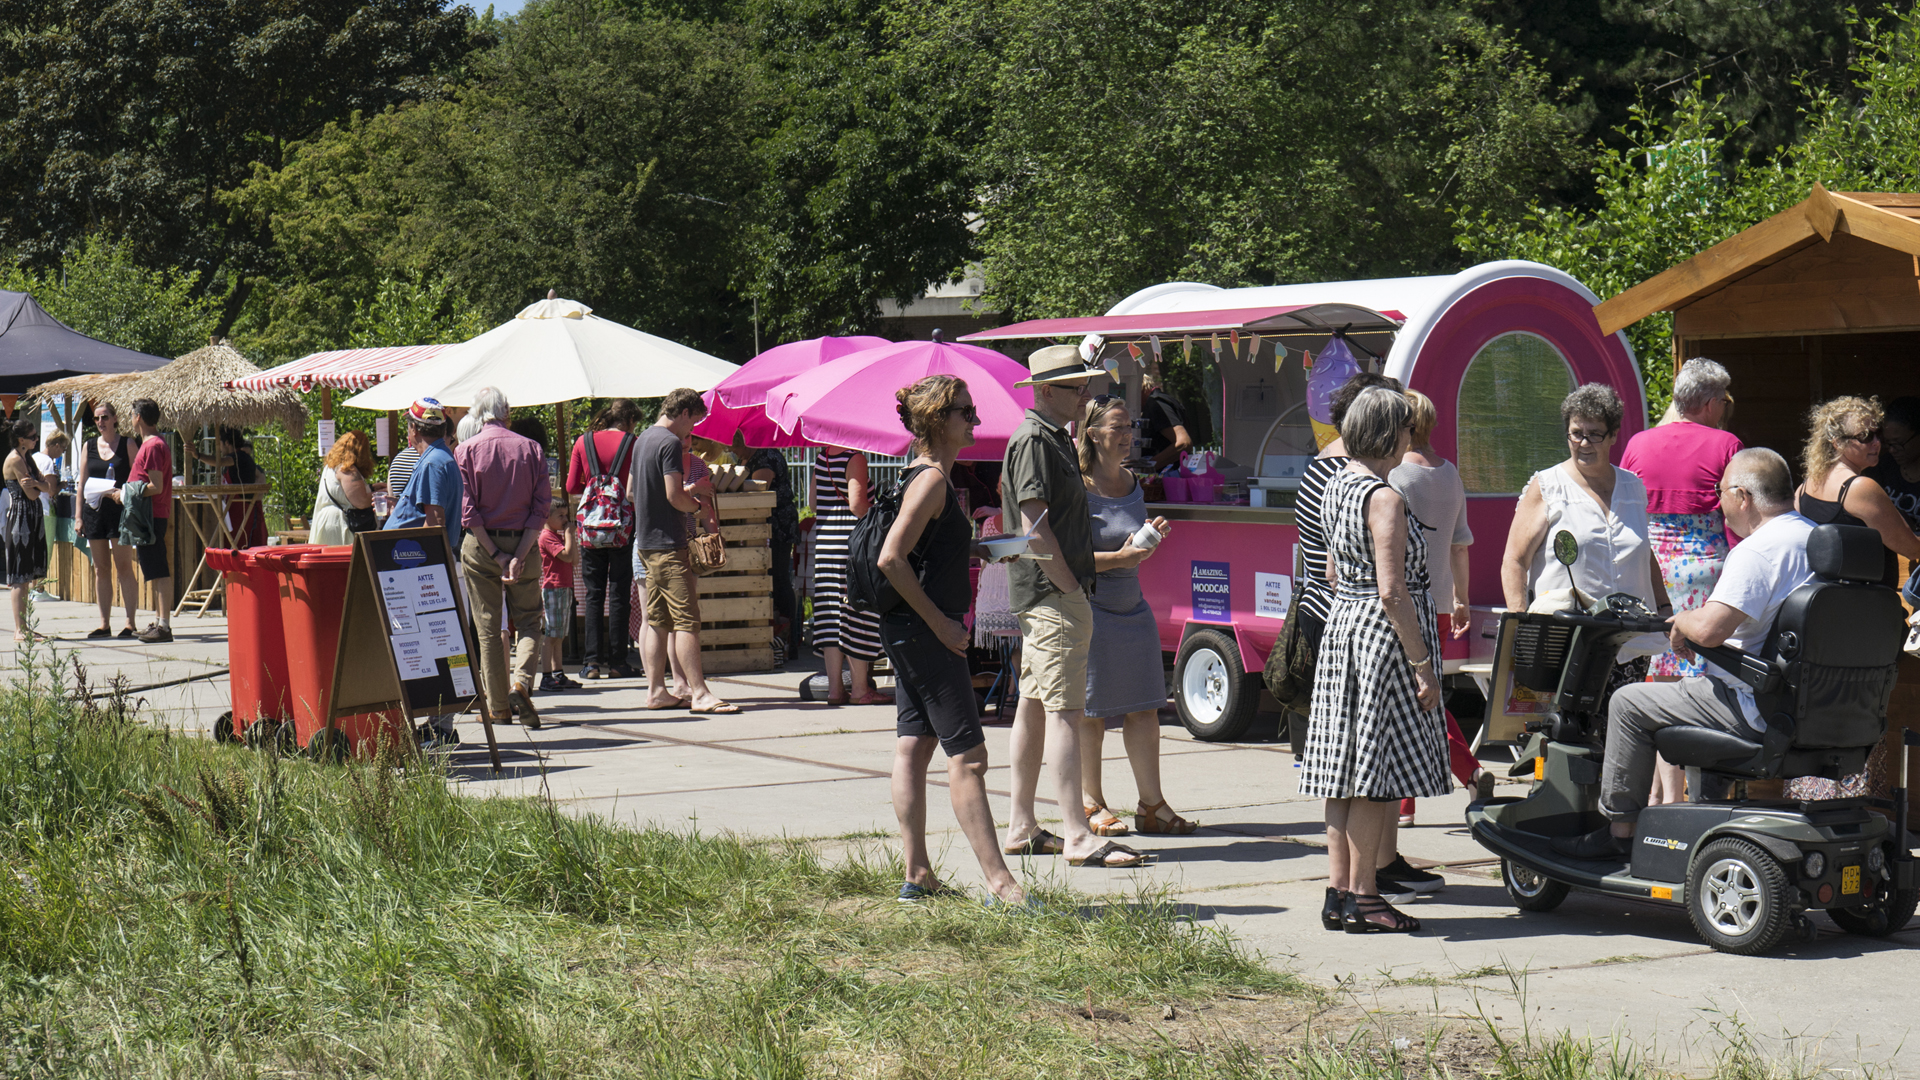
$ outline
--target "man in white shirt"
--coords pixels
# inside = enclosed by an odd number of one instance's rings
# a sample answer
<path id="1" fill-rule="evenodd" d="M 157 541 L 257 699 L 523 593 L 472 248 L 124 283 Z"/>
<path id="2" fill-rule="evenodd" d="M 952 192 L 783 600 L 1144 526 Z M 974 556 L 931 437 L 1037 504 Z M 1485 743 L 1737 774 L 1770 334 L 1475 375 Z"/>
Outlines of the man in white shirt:
<path id="1" fill-rule="evenodd" d="M 1719 483 L 1719 502 L 1729 528 L 1745 539 L 1730 554 L 1714 590 L 1703 607 L 1676 614 L 1670 637 L 1676 655 L 1691 660 L 1688 639 L 1706 647 L 1728 645 L 1756 655 L 1763 647 L 1778 610 L 1792 591 L 1812 578 L 1805 543 L 1815 524 L 1793 509 L 1791 470 L 1778 453 L 1764 448 L 1749 448 L 1732 457 Z M 1659 683 L 1640 683 L 1621 688 L 1611 697 L 1599 805 L 1610 824 L 1580 837 L 1556 839 L 1553 846 L 1563 854 L 1586 859 L 1626 859 L 1638 814 L 1644 809 L 1654 770 L 1653 733 L 1668 726 L 1697 726 L 1722 730 L 1759 743 L 1766 729 L 1747 686 L 1708 661 L 1706 677 Z"/>

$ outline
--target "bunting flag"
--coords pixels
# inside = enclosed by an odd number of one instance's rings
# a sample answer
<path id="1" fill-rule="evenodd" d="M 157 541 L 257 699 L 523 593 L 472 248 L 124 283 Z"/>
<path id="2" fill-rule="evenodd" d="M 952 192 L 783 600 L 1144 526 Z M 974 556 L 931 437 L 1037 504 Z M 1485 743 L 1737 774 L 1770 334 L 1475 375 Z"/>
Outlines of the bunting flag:
<path id="1" fill-rule="evenodd" d="M 1211 352 L 1217 361 L 1220 351 L 1220 336 L 1216 333 L 1211 335 Z"/>
<path id="2" fill-rule="evenodd" d="M 1126 347 L 1131 358 L 1137 362 L 1143 354 L 1143 352 L 1137 343 L 1129 342 Z"/>
<path id="3" fill-rule="evenodd" d="M 1162 345 L 1158 335 L 1150 335 L 1149 339 L 1150 349 L 1157 364 L 1163 359 Z"/>
<path id="4" fill-rule="evenodd" d="M 1229 336 L 1230 348 L 1237 358 L 1240 342 L 1240 336 L 1238 330 L 1234 329 L 1229 331 Z"/>
<path id="5" fill-rule="evenodd" d="M 1193 342 L 1191 335 L 1183 335 L 1183 360 L 1187 361 L 1191 361 L 1192 346 Z"/>
<path id="6" fill-rule="evenodd" d="M 1249 357 L 1250 362 L 1257 360 L 1258 354 L 1262 347 L 1262 338 L 1260 334 L 1256 333 L 1252 335 Z"/>
<path id="7" fill-rule="evenodd" d="M 1311 371 L 1313 364 L 1313 359 L 1310 351 L 1303 349 L 1301 351 L 1303 367 L 1306 371 Z"/>

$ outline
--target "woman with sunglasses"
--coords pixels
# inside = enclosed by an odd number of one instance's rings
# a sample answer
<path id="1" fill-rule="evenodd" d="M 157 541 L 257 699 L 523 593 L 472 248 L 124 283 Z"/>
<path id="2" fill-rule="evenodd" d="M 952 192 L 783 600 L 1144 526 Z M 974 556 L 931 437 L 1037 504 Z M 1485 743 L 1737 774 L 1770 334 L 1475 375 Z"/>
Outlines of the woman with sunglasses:
<path id="1" fill-rule="evenodd" d="M 134 575 L 135 548 L 118 543 L 122 505 L 112 498 L 86 498 L 88 480 L 108 480 L 116 492 L 125 484 L 132 467 L 132 456 L 137 440 L 121 434 L 116 407 L 107 401 L 94 404 L 93 417 L 98 432 L 84 441 L 84 451 L 80 457 L 76 491 L 81 494 L 80 529 L 90 548 L 100 626 L 86 636 L 95 640 L 114 636 L 110 626 L 115 574 L 121 585 L 127 621 L 117 637 L 128 639 L 134 638 L 139 585 Z"/>
<path id="2" fill-rule="evenodd" d="M 1809 435 L 1803 453 L 1804 483 L 1796 493 L 1796 510 L 1816 523 L 1867 526 L 1879 533 L 1886 551 L 1885 585 L 1898 586 L 1896 554 L 1920 561 L 1920 540 L 1879 483 L 1864 474 L 1878 462 L 1882 450 L 1881 431 L 1884 415 L 1879 399 L 1842 396 L 1816 406 L 1808 417 Z"/>
<path id="3" fill-rule="evenodd" d="M 1898 586 L 1898 554 L 1920 561 L 1920 535 L 1916 535 L 1879 482 L 1864 474 L 1878 462 L 1882 451 L 1883 409 L 1877 397 L 1841 396 L 1816 406 L 1808 416 L 1809 435 L 1803 451 L 1804 484 L 1795 492 L 1795 509 L 1816 523 L 1871 527 L 1879 534 L 1885 549 L 1884 585 Z M 1881 772 L 1886 746 L 1877 747 L 1861 772 L 1835 780 L 1819 777 L 1805 777 L 1788 780 L 1784 791 L 1788 798 L 1818 800 L 1886 793 L 1873 791 L 1872 776 Z"/>

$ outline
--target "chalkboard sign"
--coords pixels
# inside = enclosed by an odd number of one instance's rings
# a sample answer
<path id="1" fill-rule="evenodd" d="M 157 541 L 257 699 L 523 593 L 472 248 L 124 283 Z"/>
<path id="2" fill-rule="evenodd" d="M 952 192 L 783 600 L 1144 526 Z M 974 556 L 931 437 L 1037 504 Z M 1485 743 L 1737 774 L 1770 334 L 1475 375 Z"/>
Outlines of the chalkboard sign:
<path id="1" fill-rule="evenodd" d="M 479 694 L 478 658 L 456 563 L 457 553 L 449 551 L 444 528 L 423 527 L 355 533 L 334 672 L 329 728 L 342 716 L 387 710 L 402 711 L 411 726 L 420 718 L 463 711 Z M 491 721 L 482 695 L 480 712 L 494 769 L 502 767 Z"/>

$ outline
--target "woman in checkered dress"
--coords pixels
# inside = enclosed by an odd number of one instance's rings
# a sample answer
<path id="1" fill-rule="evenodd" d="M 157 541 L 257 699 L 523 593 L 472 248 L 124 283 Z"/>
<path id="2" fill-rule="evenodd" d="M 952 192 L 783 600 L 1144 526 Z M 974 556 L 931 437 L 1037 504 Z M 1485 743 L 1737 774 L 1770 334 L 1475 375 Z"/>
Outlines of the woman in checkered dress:
<path id="1" fill-rule="evenodd" d="M 1399 913 L 1377 894 L 1375 858 L 1402 798 L 1439 796 L 1448 793 L 1447 754 L 1436 667 L 1441 652 L 1435 615 L 1428 589 L 1426 544 L 1421 528 L 1385 478 L 1408 449 L 1412 412 L 1405 395 L 1383 388 L 1369 388 L 1356 398 L 1343 420 L 1340 433 L 1353 462 L 1328 481 L 1323 507 L 1330 559 L 1336 577 L 1333 604 L 1319 651 L 1301 787 L 1302 794 L 1325 798 L 1332 881 L 1323 911 L 1323 926 L 1353 933 L 1418 931 L 1418 921 Z"/>

